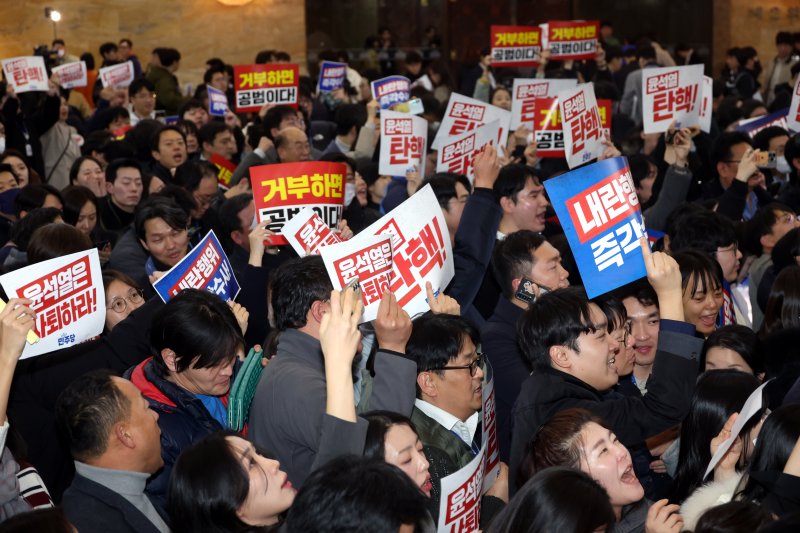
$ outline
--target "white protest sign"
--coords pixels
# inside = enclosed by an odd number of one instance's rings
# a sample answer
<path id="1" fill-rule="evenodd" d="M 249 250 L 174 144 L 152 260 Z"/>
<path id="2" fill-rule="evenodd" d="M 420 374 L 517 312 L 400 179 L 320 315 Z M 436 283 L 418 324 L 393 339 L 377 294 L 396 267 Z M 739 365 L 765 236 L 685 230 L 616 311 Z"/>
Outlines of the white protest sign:
<path id="1" fill-rule="evenodd" d="M 435 295 L 447 286 L 454 274 L 453 251 L 446 224 L 441 209 L 430 185 L 426 185 L 399 206 L 361 232 L 366 235 L 391 234 L 393 267 L 389 288 L 395 295 L 399 304 L 411 317 L 430 309 L 425 290 L 425 283 L 430 282 Z"/>
<path id="2" fill-rule="evenodd" d="M 392 236 L 387 234 L 379 235 L 370 235 L 362 232 L 351 240 L 322 247 L 319 251 L 329 276 L 335 289 L 340 290 L 352 280 L 358 277 L 364 309 L 360 322 L 375 320 L 382 295 L 388 289 L 391 280 L 393 263 L 392 258 Z"/>
<path id="3" fill-rule="evenodd" d="M 713 78 L 706 76 L 703 77 L 702 94 L 702 102 L 699 117 L 699 124 L 701 131 L 709 133 L 711 128 L 711 122 L 713 107 Z"/>
<path id="4" fill-rule="evenodd" d="M 449 141 L 448 137 L 458 135 L 475 129 L 496 120 L 499 120 L 499 132 L 496 140 L 499 146 L 506 147 L 512 113 L 482 101 L 467 97 L 457 93 L 452 93 L 450 97 L 446 111 L 432 146 L 438 150 L 445 143 Z"/>
<path id="5" fill-rule="evenodd" d="M 8 84 L 13 87 L 16 93 L 20 93 L 36 91 L 48 91 L 48 77 L 43 58 L 39 56 L 23 56 L 4 60 L 2 62 L 3 70 Z"/>
<path id="6" fill-rule="evenodd" d="M 447 138 L 437 151 L 437 172 L 452 172 L 465 175 L 472 184 L 474 177 L 473 161 L 476 154 L 486 145 L 495 142 L 499 126 L 497 120 L 472 130 L 459 135 Z"/>
<path id="7" fill-rule="evenodd" d="M 712 457 L 703 477 L 704 480 L 719 463 L 735 441 L 744 426 L 750 418 L 760 411 L 763 406 L 763 391 L 765 387 L 771 380 L 769 380 L 760 386 L 749 396 L 735 420 L 732 428 L 730 437 L 722 443 Z"/>
<path id="8" fill-rule="evenodd" d="M 605 147 L 602 143 L 604 136 L 602 121 L 594 93 L 593 83 L 579 85 L 574 88 L 565 90 L 558 93 L 559 108 L 561 115 L 566 157 L 570 169 L 597 158 L 604 151 Z"/>
<path id="9" fill-rule="evenodd" d="M 577 86 L 577 79 L 535 79 L 518 78 L 514 79 L 512 95 L 512 116 L 509 129 L 515 130 L 521 125 L 526 125 L 531 132 L 534 130 L 535 116 L 535 99 L 556 97 L 560 91 Z"/>
<path id="10" fill-rule="evenodd" d="M 106 67 L 99 69 L 98 75 L 104 88 L 110 87 L 115 88 L 127 88 L 134 79 L 134 68 L 131 60 L 126 62 Z"/>
<path id="11" fill-rule="evenodd" d="M 791 102 L 787 116 L 788 127 L 793 131 L 800 131 L 800 76 L 798 76 L 793 90 Z"/>
<path id="12" fill-rule="evenodd" d="M 68 89 L 87 86 L 87 70 L 85 61 L 78 61 L 64 64 L 53 68 L 52 72 L 58 76 L 58 84 L 64 89 Z"/>
<path id="13" fill-rule="evenodd" d="M 441 479 L 438 533 L 467 532 L 472 532 L 480 530 L 480 523 L 481 501 L 486 447 L 484 445 L 471 462 L 459 470 Z"/>
<path id="14" fill-rule="evenodd" d="M 71 346 L 99 335 L 104 328 L 106 310 L 104 289 L 98 251 L 93 248 L 88 250 L 37 263 L 0 276 L 0 283 L 9 298 L 25 298 L 32 301 L 31 307 L 36 313 L 35 333 L 42 339 L 37 343 L 25 346 L 21 358 L 33 357 Z"/>
<path id="15" fill-rule="evenodd" d="M 644 134 L 666 132 L 674 119 L 677 128 L 690 127 L 698 125 L 702 106 L 703 64 L 684 66 L 647 69 L 642 70 L 642 102 Z"/>
<path id="16" fill-rule="evenodd" d="M 304 257 L 308 251 L 308 255 L 318 255 L 321 247 L 342 242 L 341 238 L 332 230 L 328 226 L 316 212 L 309 207 L 305 207 L 293 217 L 283 226 L 281 233 L 299 256 Z"/>
<path id="17" fill-rule="evenodd" d="M 488 360 L 484 358 L 485 365 L 484 370 L 484 379 L 482 385 L 482 447 L 486 450 L 485 455 L 484 476 L 482 493 L 486 493 L 493 485 L 499 475 L 500 467 L 499 446 L 497 432 L 493 370 Z"/>
<path id="18" fill-rule="evenodd" d="M 405 176 L 406 172 L 415 166 L 421 176 L 425 176 L 425 170 L 428 122 L 420 117 L 406 113 L 383 110 L 380 116 L 381 148 L 379 163 L 379 171 L 380 175 Z"/>

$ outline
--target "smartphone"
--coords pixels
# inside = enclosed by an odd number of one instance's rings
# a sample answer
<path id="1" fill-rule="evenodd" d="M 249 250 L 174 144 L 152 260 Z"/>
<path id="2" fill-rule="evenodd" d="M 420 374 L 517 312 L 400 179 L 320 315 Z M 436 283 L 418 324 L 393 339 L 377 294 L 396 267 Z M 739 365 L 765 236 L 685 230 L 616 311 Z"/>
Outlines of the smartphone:
<path id="1" fill-rule="evenodd" d="M 756 155 L 756 165 L 761 168 L 776 168 L 777 164 L 777 156 L 776 152 L 761 152 Z"/>
<path id="2" fill-rule="evenodd" d="M 99 250 L 102 251 L 111 245 L 111 241 L 109 240 L 105 240 L 95 243 L 95 247 Z"/>
<path id="3" fill-rule="evenodd" d="M 673 144 L 678 130 L 676 129 L 672 131 L 673 132 L 667 131 L 665 134 L 665 143 L 668 145 Z"/>
<path id="4" fill-rule="evenodd" d="M 529 304 L 534 303 L 536 299 L 536 294 L 534 288 L 534 283 L 529 279 L 523 277 L 520 281 L 515 296 L 519 300 L 525 302 Z"/>

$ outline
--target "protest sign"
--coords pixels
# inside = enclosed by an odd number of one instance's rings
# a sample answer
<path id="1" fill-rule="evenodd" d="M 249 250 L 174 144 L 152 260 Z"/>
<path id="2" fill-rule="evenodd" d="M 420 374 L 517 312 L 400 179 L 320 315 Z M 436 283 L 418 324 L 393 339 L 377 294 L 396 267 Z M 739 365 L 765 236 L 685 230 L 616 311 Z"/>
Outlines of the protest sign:
<path id="1" fill-rule="evenodd" d="M 499 446 L 497 432 L 493 370 L 488 360 L 484 358 L 485 363 L 484 372 L 484 379 L 482 385 L 482 446 L 485 450 L 484 479 L 481 493 L 486 493 L 492 486 L 498 477 L 500 468 Z"/>
<path id="2" fill-rule="evenodd" d="M 509 26 L 491 25 L 491 54 L 493 67 L 534 67 L 539 66 L 541 50 L 541 29 L 537 26 Z"/>
<path id="3" fill-rule="evenodd" d="M 484 446 L 471 462 L 459 470 L 441 479 L 438 533 L 451 533 L 472 532 L 480 530 L 480 523 L 481 501 L 486 447 Z"/>
<path id="4" fill-rule="evenodd" d="M 465 175 L 472 183 L 474 179 L 473 161 L 475 156 L 484 146 L 495 142 L 499 125 L 497 120 L 476 129 L 446 139 L 437 152 L 437 172 L 452 172 Z"/>
<path id="5" fill-rule="evenodd" d="M 444 143 L 450 141 L 449 137 L 457 135 L 470 131 L 495 120 L 499 120 L 499 132 L 496 140 L 498 146 L 506 147 L 511 116 L 510 112 L 482 101 L 467 97 L 456 93 L 452 93 L 443 119 L 433 143 L 433 148 L 439 150 Z"/>
<path id="6" fill-rule="evenodd" d="M 330 229 L 313 209 L 306 207 L 299 212 L 283 226 L 282 235 L 300 257 L 307 255 L 318 255 L 321 247 L 342 242 L 338 234 Z"/>
<path id="7" fill-rule="evenodd" d="M 548 46 L 551 53 L 550 60 L 570 60 L 595 59 L 598 49 L 599 21 L 549 21 L 548 26 Z"/>
<path id="8" fill-rule="evenodd" d="M 100 334 L 105 326 L 106 302 L 98 251 L 93 248 L 88 250 L 37 263 L 11 272 L 0 277 L 0 283 L 9 298 L 25 298 L 31 300 L 31 309 L 36 312 L 35 333 L 41 338 L 38 343 L 24 346 L 21 358 L 33 357 L 83 342 Z"/>
<path id="9" fill-rule="evenodd" d="M 3 60 L 2 62 L 3 70 L 7 81 L 17 94 L 35 91 L 47 91 L 49 82 L 43 58 L 39 56 L 24 56 Z"/>
<path id="10" fill-rule="evenodd" d="M 234 65 L 234 84 L 235 106 L 237 112 L 258 112 L 265 104 L 284 105 L 297 108 L 299 75 L 298 64 L 279 64 Z"/>
<path id="11" fill-rule="evenodd" d="M 592 164 L 545 181 L 544 185 L 575 257 L 588 297 L 593 298 L 644 276 L 646 272 L 639 241 L 645 230 L 640 207 L 631 175 L 625 157 L 617 157 Z"/>
<path id="12" fill-rule="evenodd" d="M 393 266 L 392 255 L 392 234 L 372 235 L 361 233 L 348 241 L 321 247 L 319 251 L 335 290 L 341 290 L 353 279 L 358 278 L 364 309 L 360 321 L 361 323 L 373 320 L 377 317 L 377 313 L 382 295 L 389 288 Z"/>
<path id="13" fill-rule="evenodd" d="M 709 133 L 711 128 L 711 122 L 713 107 L 713 79 L 707 76 L 703 76 L 702 95 L 702 102 L 699 114 L 699 124 L 701 131 Z"/>
<path id="14" fill-rule="evenodd" d="M 228 102 L 225 92 L 215 88 L 208 84 L 206 86 L 208 96 L 209 110 L 209 115 L 214 116 L 225 116 L 225 114 L 228 110 Z"/>
<path id="15" fill-rule="evenodd" d="M 512 115 L 510 129 L 515 130 L 521 125 L 526 125 L 530 131 L 534 130 L 535 111 L 534 106 L 536 98 L 555 98 L 560 91 L 577 86 L 577 79 L 520 79 L 514 79 L 512 95 Z"/>
<path id="16" fill-rule="evenodd" d="M 533 109 L 536 120 L 534 126 L 533 137 L 537 147 L 537 157 L 546 158 L 561 158 L 565 157 L 564 134 L 557 96 L 547 98 L 535 98 Z"/>
<path id="17" fill-rule="evenodd" d="M 573 168 L 597 158 L 606 149 L 603 144 L 604 134 L 602 121 L 595 97 L 592 83 L 578 85 L 574 88 L 561 91 L 558 95 L 562 124 L 566 157 L 569 167 Z"/>
<path id="18" fill-rule="evenodd" d="M 703 65 L 698 65 L 646 69 L 642 70 L 642 95 L 644 134 L 666 132 L 674 119 L 677 128 L 697 126 L 700 122 L 700 113 L 702 105 Z"/>
<path id="19" fill-rule="evenodd" d="M 405 176 L 406 172 L 415 166 L 421 176 L 425 176 L 425 168 L 427 148 L 427 140 L 428 122 L 423 118 L 405 113 L 396 112 L 385 110 L 380 115 L 381 149 L 379 164 L 379 171 L 380 175 Z"/>
<path id="20" fill-rule="evenodd" d="M 225 301 L 235 299 L 240 289 L 231 265 L 219 241 L 212 230 L 179 262 L 175 265 L 153 284 L 155 290 L 165 303 L 184 289 L 204 289 L 217 295 Z"/>
<path id="21" fill-rule="evenodd" d="M 61 88 L 68 89 L 87 86 L 87 73 L 86 64 L 83 60 L 78 62 L 73 62 L 54 67 L 52 71 L 58 78 L 58 83 Z"/>
<path id="22" fill-rule="evenodd" d="M 109 87 L 114 88 L 127 88 L 134 79 L 134 67 L 132 61 L 126 61 L 126 62 L 106 67 L 100 68 L 98 72 L 98 76 L 101 80 L 102 86 L 105 88 Z"/>
<path id="23" fill-rule="evenodd" d="M 347 64 L 329 61 L 321 61 L 318 85 L 318 92 L 331 92 L 344 86 L 347 73 Z"/>
<path id="24" fill-rule="evenodd" d="M 740 121 L 738 125 L 735 129 L 746 133 L 752 138 L 759 132 L 768 127 L 776 126 L 788 131 L 796 131 L 788 125 L 788 108 L 783 109 L 770 114 L 752 119 L 744 120 Z"/>
<path id="25" fill-rule="evenodd" d="M 392 234 L 392 250 L 393 268 L 390 280 L 390 289 L 396 296 L 399 304 L 412 316 L 429 310 L 425 288 L 425 282 L 430 282 L 435 295 L 445 288 L 454 275 L 454 270 L 452 246 L 441 209 L 430 185 L 426 185 L 395 209 L 362 231 L 366 235 Z"/>
<path id="26" fill-rule="evenodd" d="M 268 245 L 284 245 L 289 243 L 280 233 L 284 224 L 298 213 L 305 207 L 311 207 L 331 229 L 336 229 L 343 210 L 346 167 L 343 163 L 315 162 L 269 164 L 250 168 L 251 183 L 258 221 L 271 220 L 266 228 L 277 233 L 264 241 Z"/>
<path id="27" fill-rule="evenodd" d="M 217 168 L 217 174 L 218 184 L 222 187 L 227 190 L 230 186 L 231 179 L 236 168 L 236 165 L 222 156 L 216 153 L 213 153 L 209 161 L 211 163 Z"/>
<path id="28" fill-rule="evenodd" d="M 787 117 L 787 121 L 790 129 L 793 131 L 800 131 L 800 76 L 798 76 L 794 86 L 792 98 Z"/>
<path id="29" fill-rule="evenodd" d="M 382 110 L 389 109 L 396 104 L 408 101 L 410 97 L 410 80 L 403 76 L 396 75 L 387 77 L 371 82 L 371 88 L 373 97 L 379 104 Z"/>

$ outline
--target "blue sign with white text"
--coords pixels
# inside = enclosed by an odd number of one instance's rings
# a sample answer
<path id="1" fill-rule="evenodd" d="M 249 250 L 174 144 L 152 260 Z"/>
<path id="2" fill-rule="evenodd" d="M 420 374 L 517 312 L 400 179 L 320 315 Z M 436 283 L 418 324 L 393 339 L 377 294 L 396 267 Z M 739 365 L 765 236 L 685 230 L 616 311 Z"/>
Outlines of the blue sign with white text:
<path id="1" fill-rule="evenodd" d="M 207 90 L 209 102 L 209 115 L 216 116 L 224 116 L 228 109 L 228 103 L 226 93 L 207 84 L 207 86 Z"/>
<path id="2" fill-rule="evenodd" d="M 343 87 L 347 72 L 347 65 L 348 64 L 328 61 L 321 61 L 318 87 L 320 92 L 331 92 L 336 89 Z"/>
<path id="3" fill-rule="evenodd" d="M 410 80 L 403 76 L 394 75 L 371 82 L 371 86 L 373 97 L 379 104 L 381 109 L 390 109 L 394 104 L 405 102 L 410 99 Z"/>
<path id="4" fill-rule="evenodd" d="M 625 157 L 618 157 L 582 167 L 544 182 L 550 201 L 554 207 L 566 235 L 580 272 L 588 297 L 593 298 L 647 275 L 639 241 L 646 232 L 637 195 Z"/>

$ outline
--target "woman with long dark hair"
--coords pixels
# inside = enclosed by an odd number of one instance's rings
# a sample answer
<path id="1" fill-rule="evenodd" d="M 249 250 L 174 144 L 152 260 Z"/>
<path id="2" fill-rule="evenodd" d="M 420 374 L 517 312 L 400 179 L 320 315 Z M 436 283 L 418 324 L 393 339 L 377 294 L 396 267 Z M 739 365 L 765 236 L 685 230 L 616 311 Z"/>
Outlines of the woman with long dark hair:
<path id="1" fill-rule="evenodd" d="M 800 266 L 788 266 L 781 271 L 776 278 L 768 297 L 761 329 L 759 335 L 764 338 L 777 331 L 792 328 L 800 328 Z"/>

